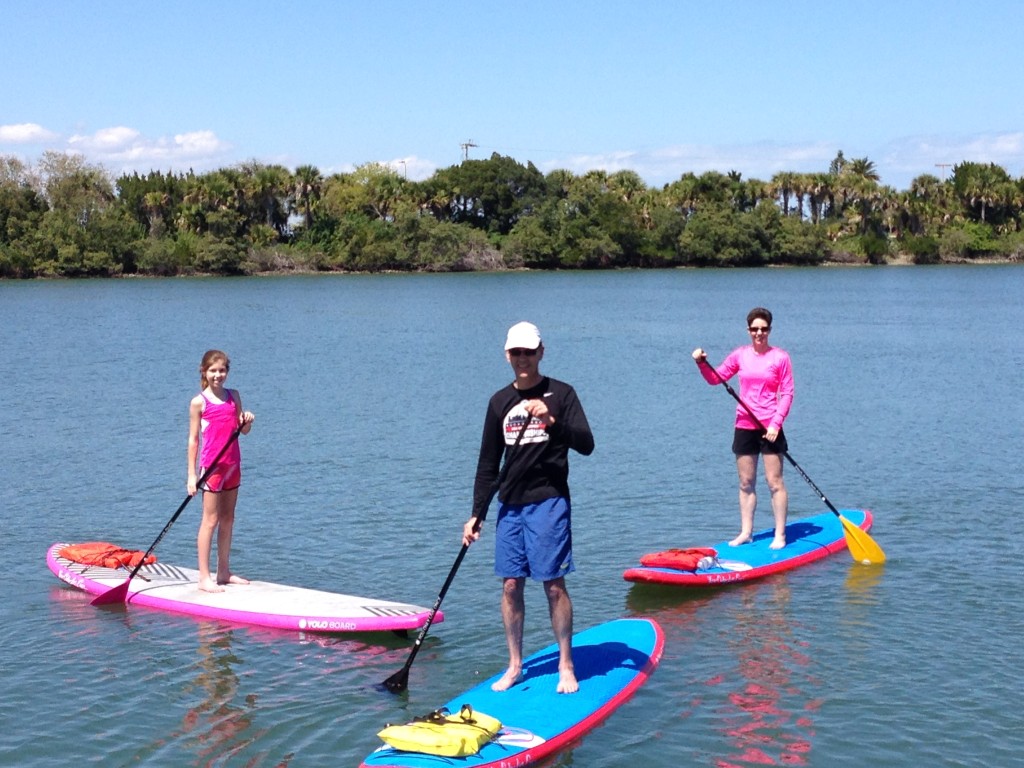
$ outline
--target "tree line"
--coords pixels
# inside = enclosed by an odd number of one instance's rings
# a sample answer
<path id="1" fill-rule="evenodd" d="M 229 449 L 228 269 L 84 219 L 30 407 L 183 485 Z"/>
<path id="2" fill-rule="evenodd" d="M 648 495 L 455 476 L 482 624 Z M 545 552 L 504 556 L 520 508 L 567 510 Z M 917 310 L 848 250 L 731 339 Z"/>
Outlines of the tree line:
<path id="1" fill-rule="evenodd" d="M 125 174 L 117 178 L 78 155 L 48 151 L 32 165 L 11 156 L 0 156 L 0 278 L 213 274 L 232 275 L 290 271 L 456 271 L 522 269 L 580 269 L 792 265 L 817 265 L 831 262 L 882 264 L 898 259 L 924 264 L 991 258 L 1016 261 L 1024 255 L 1024 178 L 1013 179 L 999 165 L 964 162 L 953 166 L 949 179 L 923 173 L 903 192 L 881 184 L 874 163 L 866 158 L 846 159 L 840 151 L 827 170 L 819 173 L 780 172 L 767 181 L 742 178 L 738 172 L 687 173 L 659 189 L 647 186 L 634 171 L 548 172 L 498 154 L 440 169 L 424 181 L 410 181 L 390 166 L 370 162 L 350 172 L 325 176 L 312 164 L 290 169 L 254 161 L 209 172 Z"/>

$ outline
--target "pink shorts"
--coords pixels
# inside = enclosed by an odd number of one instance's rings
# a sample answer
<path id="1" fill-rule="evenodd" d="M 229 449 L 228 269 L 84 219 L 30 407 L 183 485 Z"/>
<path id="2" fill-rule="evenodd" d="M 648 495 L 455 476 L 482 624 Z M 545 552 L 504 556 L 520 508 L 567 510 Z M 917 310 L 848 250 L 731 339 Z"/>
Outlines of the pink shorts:
<path id="1" fill-rule="evenodd" d="M 221 463 L 206 477 L 200 488 L 205 491 L 217 493 L 236 489 L 240 486 L 241 478 L 241 471 L 240 464 L 225 464 Z M 206 470 L 201 468 L 200 475 Z"/>

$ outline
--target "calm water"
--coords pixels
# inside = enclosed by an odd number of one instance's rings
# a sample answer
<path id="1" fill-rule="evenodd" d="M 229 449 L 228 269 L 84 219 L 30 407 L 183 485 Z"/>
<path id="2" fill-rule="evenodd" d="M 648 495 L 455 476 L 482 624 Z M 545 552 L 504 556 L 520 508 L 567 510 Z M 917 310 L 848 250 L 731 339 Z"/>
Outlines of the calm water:
<path id="1" fill-rule="evenodd" d="M 667 631 L 664 662 L 639 694 L 553 766 L 807 765 L 970 766 L 1024 764 L 1019 646 L 1024 625 L 1018 517 L 1021 510 L 1019 377 L 1023 364 L 1024 268 L 913 268 L 358 277 L 0 283 L 2 554 L 11 586 L 0 601 L 0 764 L 138 766 L 356 766 L 384 723 L 428 711 L 501 667 L 505 661 L 489 536 L 466 559 L 412 671 L 407 698 L 373 688 L 405 663 L 412 642 L 390 635 L 302 637 L 140 610 L 98 610 L 46 570 L 44 552 L 54 541 L 103 539 L 146 549 L 184 497 L 188 404 L 202 351 L 216 345 L 233 357 L 231 378 L 258 421 L 242 444 L 247 478 L 241 493 L 233 563 L 242 575 L 431 605 L 458 551 L 487 397 L 511 378 L 500 349 L 507 325 L 530 318 L 546 336 L 545 372 L 575 384 L 596 434 L 597 451 L 572 463 L 578 572 L 570 579 L 578 629 L 623 615 L 653 616 Z M 729 539 L 738 525 L 730 438 L 733 400 L 703 383 L 688 355 L 699 344 L 716 360 L 745 339 L 744 313 L 760 303 L 776 312 L 774 342 L 793 354 L 798 394 L 787 428 L 792 455 L 836 505 L 875 510 L 875 537 L 890 558 L 883 568 L 858 567 L 845 553 L 791 574 L 716 592 L 690 593 L 628 585 L 620 573 L 646 551 Z M 199 506 L 191 505 L 156 550 L 162 560 L 192 565 Z M 528 590 L 527 652 L 551 641 L 542 591 Z M 794 518 L 824 510 L 813 491 L 792 470 L 787 474 Z M 759 507 L 758 528 L 770 525 L 766 491 Z"/>

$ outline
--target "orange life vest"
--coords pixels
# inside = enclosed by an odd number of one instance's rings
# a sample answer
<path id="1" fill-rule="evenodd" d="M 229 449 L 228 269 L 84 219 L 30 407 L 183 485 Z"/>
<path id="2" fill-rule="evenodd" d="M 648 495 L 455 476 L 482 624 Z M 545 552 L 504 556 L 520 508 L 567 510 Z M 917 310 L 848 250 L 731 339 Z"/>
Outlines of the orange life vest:
<path id="1" fill-rule="evenodd" d="M 76 563 L 114 568 L 122 567 L 133 568 L 143 561 L 144 552 L 137 550 L 128 550 L 108 542 L 88 542 L 66 546 L 58 552 L 58 556 Z M 157 560 L 155 555 L 149 554 L 145 559 L 144 564 L 154 564 Z"/>

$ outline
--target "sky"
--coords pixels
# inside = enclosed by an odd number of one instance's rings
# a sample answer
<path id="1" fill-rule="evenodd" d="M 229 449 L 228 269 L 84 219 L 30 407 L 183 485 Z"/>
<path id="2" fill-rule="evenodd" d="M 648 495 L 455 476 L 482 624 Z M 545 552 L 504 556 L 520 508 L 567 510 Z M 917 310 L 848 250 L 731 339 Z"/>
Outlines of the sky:
<path id="1" fill-rule="evenodd" d="M 547 171 L 631 170 L 659 189 L 688 172 L 716 171 L 767 180 L 780 171 L 825 172 L 837 154 L 873 161 L 883 183 L 902 191 L 920 174 L 948 177 L 957 162 L 996 163 L 1016 179 L 1024 175 L 1024 0 L 816 0 L 628 0 L 512 0 L 472 3 L 225 0 L 3 0 L 0 7 L 0 154 L 35 164 L 46 151 L 72 152 L 112 173 L 209 171 L 253 161 L 287 166 L 314 165 L 326 176 L 369 163 L 386 163 L 410 179 L 423 180 L 441 168 L 498 153 Z"/>

